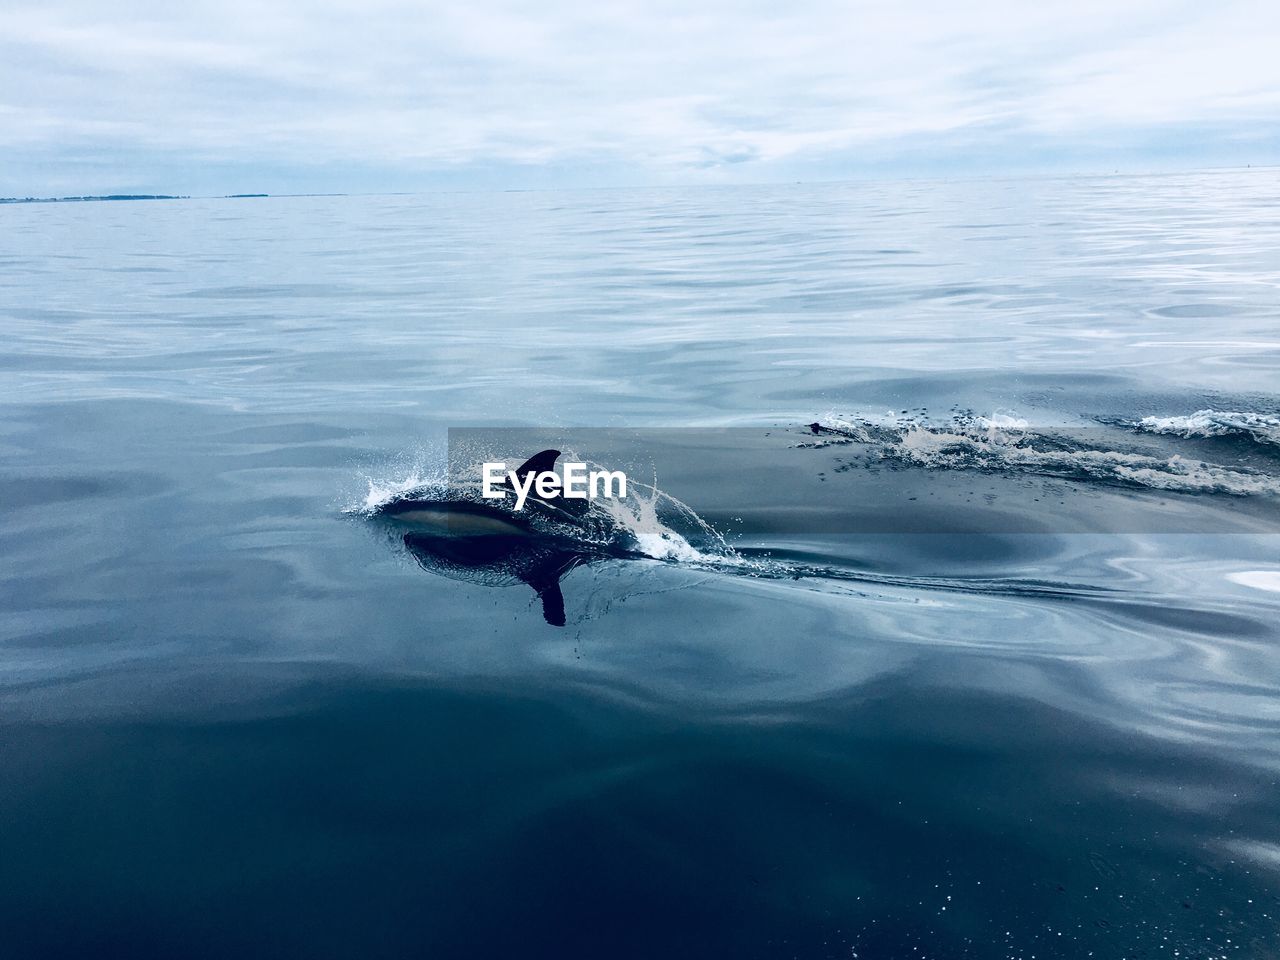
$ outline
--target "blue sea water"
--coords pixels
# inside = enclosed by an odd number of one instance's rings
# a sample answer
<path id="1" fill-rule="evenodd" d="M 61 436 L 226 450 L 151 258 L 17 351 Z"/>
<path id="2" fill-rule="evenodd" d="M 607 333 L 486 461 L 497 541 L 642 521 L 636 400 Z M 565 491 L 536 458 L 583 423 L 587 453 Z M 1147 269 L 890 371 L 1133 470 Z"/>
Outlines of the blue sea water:
<path id="1" fill-rule="evenodd" d="M 1276 957 L 1280 945 L 1280 174 L 1264 170 L 1171 176 L 824 184 L 720 188 L 5 205 L 0 214 L 0 921 L 4 957 Z M 563 570 L 564 625 L 549 618 L 523 571 L 467 568 L 415 553 L 380 514 L 387 503 L 437 487 L 465 428 L 494 428 L 641 461 L 676 512 L 610 518 L 615 550 Z"/>

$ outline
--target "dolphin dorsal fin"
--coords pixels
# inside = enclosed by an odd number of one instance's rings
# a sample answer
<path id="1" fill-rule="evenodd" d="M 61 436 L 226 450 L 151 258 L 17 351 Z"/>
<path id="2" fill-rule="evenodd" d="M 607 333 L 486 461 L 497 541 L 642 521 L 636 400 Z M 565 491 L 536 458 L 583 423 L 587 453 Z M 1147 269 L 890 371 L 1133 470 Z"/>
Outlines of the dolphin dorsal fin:
<path id="1" fill-rule="evenodd" d="M 559 450 L 546 449 L 530 457 L 524 464 L 517 468 L 514 472 L 522 482 L 528 473 L 542 473 L 554 470 L 556 460 L 561 455 Z"/>

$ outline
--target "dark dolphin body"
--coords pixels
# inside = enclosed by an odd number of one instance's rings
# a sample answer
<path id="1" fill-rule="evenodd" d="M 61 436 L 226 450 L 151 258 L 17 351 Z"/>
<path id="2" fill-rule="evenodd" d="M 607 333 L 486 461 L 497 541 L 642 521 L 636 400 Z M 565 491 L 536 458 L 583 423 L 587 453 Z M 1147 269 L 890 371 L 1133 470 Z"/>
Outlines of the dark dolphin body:
<path id="1" fill-rule="evenodd" d="M 378 512 L 379 516 L 412 529 L 403 534 L 403 543 L 424 570 L 457 579 L 496 585 L 524 582 L 541 598 L 545 622 L 557 626 L 565 626 L 565 605 L 559 582 L 571 569 L 591 562 L 628 555 L 623 551 L 570 536 L 574 525 L 580 526 L 588 501 L 556 498 L 545 502 L 531 492 L 521 514 L 482 502 L 463 500 L 404 498 L 385 505 Z M 528 472 L 540 473 L 552 469 L 560 452 L 548 449 L 535 455 L 515 471 L 522 480 Z M 551 534 L 535 529 L 534 518 L 553 520 L 570 531 L 565 534 Z"/>

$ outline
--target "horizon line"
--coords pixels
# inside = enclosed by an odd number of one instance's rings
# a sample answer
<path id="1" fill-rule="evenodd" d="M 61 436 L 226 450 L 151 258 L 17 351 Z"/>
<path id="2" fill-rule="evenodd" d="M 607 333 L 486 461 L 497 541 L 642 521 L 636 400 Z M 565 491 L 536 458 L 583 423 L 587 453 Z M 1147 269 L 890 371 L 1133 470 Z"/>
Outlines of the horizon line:
<path id="1" fill-rule="evenodd" d="M 343 197 L 416 196 L 465 193 L 535 193 L 628 190 L 699 189 L 729 189 L 754 187 L 862 183 L 927 182 L 1023 180 L 1058 180 L 1121 177 L 1169 177 L 1208 173 L 1280 170 L 1280 162 L 1257 164 L 1249 162 L 1242 165 L 1224 165 L 1135 171 L 1116 168 L 1110 172 L 1084 170 L 1068 173 L 1058 171 L 937 174 L 923 175 L 783 179 L 719 183 L 608 184 L 513 187 L 484 186 L 427 188 L 416 190 L 374 191 L 313 191 L 289 193 L 248 192 L 197 194 L 134 193 L 68 194 L 60 196 L 18 196 L 0 197 L 0 204 L 149 201 L 229 199 L 269 199 Z"/>

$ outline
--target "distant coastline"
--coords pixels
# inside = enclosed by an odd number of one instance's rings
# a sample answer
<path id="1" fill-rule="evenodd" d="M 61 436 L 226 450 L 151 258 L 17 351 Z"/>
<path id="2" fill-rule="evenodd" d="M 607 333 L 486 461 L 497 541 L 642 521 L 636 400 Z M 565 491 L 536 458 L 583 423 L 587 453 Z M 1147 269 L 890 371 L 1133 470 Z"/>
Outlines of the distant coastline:
<path id="1" fill-rule="evenodd" d="M 52 197 L 0 197 L 0 204 L 31 203 L 51 203 L 115 201 L 171 200 L 190 199 L 190 195 L 113 194 L 115 195 L 95 195 Z M 264 198 L 271 195 L 264 193 L 242 193 L 227 195 L 223 198 Z"/>
<path id="2" fill-rule="evenodd" d="M 114 194 L 110 195 L 94 195 L 51 197 L 0 197 L 0 204 L 93 202 L 106 201 L 184 200 L 194 198 L 190 195 L 115 194 Z M 280 194 L 258 193 L 234 193 L 236 194 L 197 196 L 193 199 L 242 199 L 263 198 L 337 197 L 351 196 L 346 193 L 300 193 Z"/>
<path id="3" fill-rule="evenodd" d="M 0 203 L 49 203 L 72 202 L 107 201 L 144 200 L 159 200 L 190 199 L 185 196 L 157 195 L 135 195 L 122 194 L 114 195 L 74 196 L 40 198 L 36 197 L 14 198 L 0 198 Z"/>

